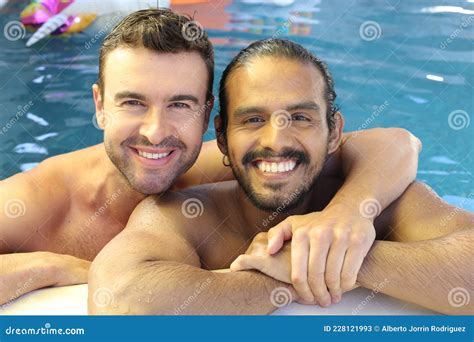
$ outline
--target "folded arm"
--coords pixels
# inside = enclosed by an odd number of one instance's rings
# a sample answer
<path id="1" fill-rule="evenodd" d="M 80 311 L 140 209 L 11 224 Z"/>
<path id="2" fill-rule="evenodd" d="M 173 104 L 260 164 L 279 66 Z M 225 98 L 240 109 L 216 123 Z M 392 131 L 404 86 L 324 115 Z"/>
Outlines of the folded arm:
<path id="1" fill-rule="evenodd" d="M 204 225 L 193 221 L 191 227 L 187 227 L 192 219 L 186 219 L 180 211 L 181 205 L 169 210 L 164 203 L 158 210 L 153 199 L 149 197 L 137 207 L 131 217 L 126 229 L 107 245 L 93 262 L 89 275 L 89 314 L 184 314 L 268 314 L 276 308 L 272 303 L 272 290 L 279 288 L 293 298 L 294 294 L 290 286 L 263 274 L 251 271 L 239 273 L 221 273 L 202 269 L 192 238 L 185 230 Z M 102 291 L 110 292 L 112 298 L 107 304 L 98 300 Z"/>
<path id="2" fill-rule="evenodd" d="M 376 241 L 365 258 L 356 281 L 364 287 L 447 314 L 474 314 L 474 308 L 469 300 L 474 290 L 471 261 L 474 257 L 474 214 L 449 205 L 437 196 L 424 184 L 415 181 L 380 217 L 375 224 L 389 236 L 392 241 Z M 264 256 L 254 252 L 262 249 L 262 236 L 254 240 L 248 252 L 237 259 L 232 266 L 234 271 L 255 269 L 282 281 L 291 283 L 291 249 L 288 245 L 279 253 L 274 256 Z"/>
<path id="3" fill-rule="evenodd" d="M 0 208 L 4 209 L 0 213 L 0 305 L 9 302 L 24 294 L 43 287 L 87 283 L 87 274 L 90 262 L 71 256 L 45 252 L 41 242 L 45 240 L 49 227 L 53 227 L 63 219 L 58 213 L 66 213 L 65 207 L 67 196 L 61 191 L 62 187 L 50 182 L 49 172 L 44 169 L 49 167 L 47 162 L 43 162 L 40 166 L 30 171 L 18 174 L 0 182 Z M 48 210 L 44 209 L 47 202 Z"/>

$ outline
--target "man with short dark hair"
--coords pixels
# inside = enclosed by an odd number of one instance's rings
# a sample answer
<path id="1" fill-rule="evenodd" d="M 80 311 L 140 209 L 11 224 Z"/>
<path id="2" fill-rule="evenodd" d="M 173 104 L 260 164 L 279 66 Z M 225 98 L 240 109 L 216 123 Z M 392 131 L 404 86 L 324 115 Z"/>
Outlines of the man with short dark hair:
<path id="1" fill-rule="evenodd" d="M 102 250 L 92 264 L 89 280 L 89 313 L 98 314 L 266 314 L 276 309 L 274 291 L 283 289 L 291 300 L 325 306 L 340 299 L 340 295 L 358 284 L 437 311 L 452 314 L 472 314 L 472 306 L 458 307 L 449 305 L 449 292 L 454 288 L 472 289 L 472 260 L 474 256 L 474 215 L 445 203 L 424 184 L 415 182 L 393 203 L 380 213 L 380 202 L 354 192 L 352 206 L 359 209 L 365 218 L 375 219 L 375 229 L 368 231 L 357 216 L 341 207 L 332 208 L 335 194 L 346 186 L 341 178 L 325 175 L 321 172 L 342 141 L 343 115 L 334 109 L 332 101 L 335 97 L 331 77 L 324 64 L 298 44 L 280 39 L 270 39 L 253 43 L 238 54 L 226 68 L 220 84 L 221 110 L 215 121 L 218 144 L 237 180 L 222 183 L 218 186 L 204 185 L 177 192 L 148 197 L 137 206 L 124 230 Z M 327 211 L 334 212 L 333 220 L 349 215 L 353 226 L 320 224 L 316 221 Z M 106 289 L 113 300 L 105 305 L 95 302 L 97 292 Z M 442 219 L 454 211 L 457 219 L 444 224 Z M 197 213 L 186 208 L 189 203 L 201 208 Z M 223 273 L 210 271 L 230 267 L 233 272 Z M 373 242 L 376 235 L 391 240 Z M 377 286 L 385 280 L 383 288 Z"/>
<path id="2" fill-rule="evenodd" d="M 190 17 L 162 9 L 150 9 L 132 13 L 119 23 L 105 39 L 101 47 L 99 69 L 99 81 L 93 88 L 97 122 L 104 131 L 104 143 L 81 150 L 47 159 L 30 171 L 13 176 L 0 182 L 0 206 L 3 210 L 0 222 L 0 303 L 4 303 L 25 293 L 42 287 L 86 283 L 90 263 L 104 246 L 124 228 L 135 206 L 149 194 L 160 194 L 171 188 L 179 189 L 187 186 L 232 179 L 231 171 L 221 164 L 222 155 L 214 142 L 205 143 L 199 157 L 203 135 L 206 130 L 213 103 L 212 90 L 214 61 L 212 46 L 205 32 L 197 37 L 189 37 L 183 29 L 193 23 Z M 390 186 L 390 191 L 380 196 L 380 200 L 390 202 L 414 180 L 419 150 L 417 140 L 404 130 L 386 130 L 382 132 L 361 132 L 340 150 L 349 187 L 342 195 L 341 202 L 345 202 L 348 195 L 361 187 L 379 193 Z M 387 173 L 387 181 L 372 183 L 370 172 L 363 174 L 369 163 L 381 163 L 375 146 L 383 145 L 401 162 L 397 167 L 381 165 L 377 171 Z M 337 173 L 338 167 L 326 169 L 328 173 Z M 12 212 L 19 204 L 24 209 L 19 212 Z M 18 284 L 29 284 L 19 288 Z M 400 139 L 395 146 L 394 139 Z"/>

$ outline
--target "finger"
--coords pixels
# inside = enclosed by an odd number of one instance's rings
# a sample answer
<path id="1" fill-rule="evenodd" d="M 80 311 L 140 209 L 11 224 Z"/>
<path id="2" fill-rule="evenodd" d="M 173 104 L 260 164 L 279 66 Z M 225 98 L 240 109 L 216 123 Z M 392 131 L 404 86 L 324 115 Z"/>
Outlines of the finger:
<path id="1" fill-rule="evenodd" d="M 267 252 L 272 255 L 276 253 L 280 250 L 283 245 L 284 241 L 291 239 L 292 235 L 292 227 L 291 220 L 286 219 L 280 223 L 272 228 L 268 232 L 268 241 Z"/>
<path id="2" fill-rule="evenodd" d="M 343 265 L 347 250 L 348 246 L 348 236 L 344 234 L 339 236 L 332 244 L 329 250 L 326 267 L 325 275 L 325 279 L 327 287 L 328 288 L 333 302 L 336 303 L 340 301 L 342 295 L 341 284 L 341 277 Z"/>
<path id="3" fill-rule="evenodd" d="M 230 266 L 230 270 L 233 271 L 239 271 L 251 269 L 258 269 L 261 265 L 261 258 L 249 255 L 240 255 Z"/>
<path id="4" fill-rule="evenodd" d="M 331 240 L 327 233 L 320 231 L 315 231 L 311 234 L 310 241 L 310 247 L 309 262 L 308 275 L 310 287 L 314 297 L 322 307 L 329 306 L 331 303 L 331 297 L 329 293 L 325 279 L 325 272 L 328 254 Z"/>
<path id="5" fill-rule="evenodd" d="M 314 297 L 309 286 L 307 277 L 308 275 L 309 242 L 307 234 L 302 228 L 296 232 L 293 238 L 291 248 L 291 263 L 292 267 L 291 272 L 291 278 L 293 286 L 301 298 L 306 301 L 313 301 Z"/>
<path id="6" fill-rule="evenodd" d="M 360 248 L 356 247 L 349 247 L 346 253 L 346 255 L 342 269 L 341 276 L 341 291 L 346 292 L 353 289 L 356 283 L 357 277 L 363 261 L 366 254 L 364 250 Z"/>

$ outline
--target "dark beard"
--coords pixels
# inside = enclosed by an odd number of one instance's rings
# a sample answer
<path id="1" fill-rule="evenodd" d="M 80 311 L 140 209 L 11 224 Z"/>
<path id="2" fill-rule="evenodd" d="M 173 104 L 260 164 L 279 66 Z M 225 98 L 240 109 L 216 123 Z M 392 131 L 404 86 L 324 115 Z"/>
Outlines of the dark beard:
<path id="1" fill-rule="evenodd" d="M 316 171 L 310 181 L 303 182 L 300 186 L 289 194 L 287 198 L 281 199 L 276 203 L 270 204 L 265 202 L 254 190 L 251 183 L 243 172 L 241 174 L 240 170 L 231 163 L 231 167 L 233 174 L 239 185 L 244 191 L 246 195 L 254 206 L 258 209 L 267 212 L 275 212 L 282 213 L 287 212 L 296 208 L 302 204 L 308 196 L 318 180 L 324 165 L 328 157 L 327 152 L 327 146 L 326 149 L 324 161 Z M 277 184 L 271 184 L 266 186 L 275 191 L 279 191 L 283 185 Z M 255 158 L 249 159 L 246 154 L 243 159 L 248 163 L 243 163 L 244 166 L 253 167 L 249 165 L 251 162 Z M 304 159 L 300 159 L 310 164 L 310 158 L 305 155 Z M 301 163 L 299 167 L 305 164 Z M 292 156 L 295 156 L 294 151 Z"/>

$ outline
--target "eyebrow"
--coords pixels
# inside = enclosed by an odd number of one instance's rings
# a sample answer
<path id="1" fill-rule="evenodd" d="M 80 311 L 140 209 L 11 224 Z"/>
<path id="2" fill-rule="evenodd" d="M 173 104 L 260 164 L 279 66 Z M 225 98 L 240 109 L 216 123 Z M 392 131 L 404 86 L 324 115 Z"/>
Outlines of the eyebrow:
<path id="1" fill-rule="evenodd" d="M 144 101 L 146 100 L 146 96 L 142 94 L 136 92 L 130 91 L 122 91 L 117 93 L 116 93 L 114 97 L 114 100 L 117 101 L 127 98 L 132 98 Z"/>
<path id="2" fill-rule="evenodd" d="M 177 95 L 173 96 L 168 100 L 171 101 L 190 101 L 194 103 L 195 104 L 199 104 L 199 102 L 198 98 L 193 95 L 185 94 L 181 95 Z"/>
<path id="3" fill-rule="evenodd" d="M 313 110 L 319 112 L 320 112 L 320 106 L 314 102 L 312 101 L 305 101 L 307 102 L 303 102 L 290 105 L 285 108 L 286 111 L 291 112 L 289 111 L 302 110 Z M 250 106 L 252 107 L 241 107 L 237 108 L 234 112 L 234 116 L 237 117 L 242 116 L 253 113 L 261 113 L 266 111 L 264 107 L 254 106 Z"/>
<path id="4" fill-rule="evenodd" d="M 288 106 L 287 106 L 286 110 L 288 111 L 301 110 L 301 109 L 306 110 L 313 110 L 319 112 L 320 110 L 320 106 L 314 102 L 312 101 L 306 101 L 308 102 L 303 102 Z"/>

